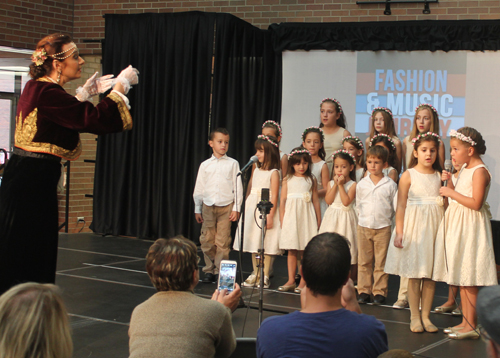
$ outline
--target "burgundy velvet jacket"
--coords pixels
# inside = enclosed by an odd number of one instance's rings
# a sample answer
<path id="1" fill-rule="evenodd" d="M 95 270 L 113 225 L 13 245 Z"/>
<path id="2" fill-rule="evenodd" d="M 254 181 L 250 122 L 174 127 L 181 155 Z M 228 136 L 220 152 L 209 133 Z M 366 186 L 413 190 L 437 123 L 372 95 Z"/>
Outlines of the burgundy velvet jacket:
<path id="1" fill-rule="evenodd" d="M 61 86 L 43 79 L 31 80 L 27 83 L 19 100 L 17 108 L 15 138 L 15 146 L 26 151 L 51 154 L 69 160 L 76 160 L 82 152 L 79 132 L 86 132 L 99 135 L 124 131 L 132 128 L 132 119 L 126 104 L 118 94 L 112 92 L 98 104 L 94 106 L 90 101 L 81 102 L 73 96 L 68 93 Z"/>

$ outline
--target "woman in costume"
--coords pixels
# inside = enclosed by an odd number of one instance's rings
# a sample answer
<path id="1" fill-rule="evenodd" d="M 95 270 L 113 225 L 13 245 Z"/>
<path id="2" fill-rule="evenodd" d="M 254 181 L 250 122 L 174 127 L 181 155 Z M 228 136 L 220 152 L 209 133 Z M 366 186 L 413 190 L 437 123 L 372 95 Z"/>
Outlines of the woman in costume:
<path id="1" fill-rule="evenodd" d="M 131 85 L 138 84 L 138 71 L 129 65 L 114 81 L 108 76 L 97 79 L 97 73 L 88 80 L 75 97 L 67 93 L 62 86 L 68 82 L 80 78 L 84 61 L 79 55 L 78 48 L 69 36 L 57 33 L 44 38 L 38 43 L 33 55 L 29 73 L 33 80 L 28 81 L 19 100 L 17 109 L 14 151 L 5 169 L 0 190 L 0 294 L 17 283 L 31 281 L 42 283 L 54 283 L 57 258 L 58 234 L 58 216 L 57 187 L 61 172 L 61 159 L 76 160 L 82 152 L 79 132 L 87 132 L 99 135 L 132 129 L 132 120 L 126 95 Z M 113 91 L 96 106 L 86 100 L 93 95 L 104 92 L 114 84 Z"/>

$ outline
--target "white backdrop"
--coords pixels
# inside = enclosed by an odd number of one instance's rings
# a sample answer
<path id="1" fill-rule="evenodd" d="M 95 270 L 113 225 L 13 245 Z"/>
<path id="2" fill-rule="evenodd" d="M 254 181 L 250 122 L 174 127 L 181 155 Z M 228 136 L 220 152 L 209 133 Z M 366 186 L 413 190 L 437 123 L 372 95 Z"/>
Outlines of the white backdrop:
<path id="1" fill-rule="evenodd" d="M 395 98 L 400 108 L 394 116 L 400 139 L 407 135 L 412 123 L 414 106 L 424 101 L 438 107 L 441 121 L 441 129 L 446 128 L 446 133 L 440 133 L 446 137 L 450 129 L 457 129 L 463 125 L 474 127 L 483 134 L 488 149 L 483 159 L 492 174 L 492 181 L 488 200 L 494 220 L 500 220 L 500 168 L 497 158 L 500 152 L 500 121 L 498 111 L 500 88 L 500 52 L 430 52 L 426 51 L 404 52 L 391 51 L 369 52 L 318 51 L 283 51 L 283 83 L 282 118 L 283 136 L 280 149 L 286 152 L 301 144 L 301 133 L 306 127 L 319 124 L 319 107 L 323 97 L 333 97 L 339 100 L 346 115 L 349 131 L 365 140 L 368 130 L 368 114 L 374 106 L 396 105 Z M 449 138 L 444 138 L 447 156 L 449 152 Z"/>

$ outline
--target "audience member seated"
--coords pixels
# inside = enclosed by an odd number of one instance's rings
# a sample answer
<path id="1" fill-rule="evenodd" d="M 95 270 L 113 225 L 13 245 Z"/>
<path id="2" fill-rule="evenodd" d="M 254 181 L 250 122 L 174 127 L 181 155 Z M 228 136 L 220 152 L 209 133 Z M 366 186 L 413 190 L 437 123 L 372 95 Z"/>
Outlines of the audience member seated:
<path id="1" fill-rule="evenodd" d="M 351 259 L 349 245 L 346 239 L 335 233 L 324 233 L 314 237 L 307 245 L 303 254 L 301 271 L 307 287 L 301 293 L 301 310 L 287 315 L 270 317 L 264 321 L 257 334 L 257 356 L 262 358 L 295 357 L 340 357 L 374 358 L 388 350 L 387 337 L 384 325 L 372 316 L 362 314 L 357 301 L 353 284 L 349 277 Z"/>
<path id="2" fill-rule="evenodd" d="M 493 358 L 500 358 L 500 286 L 490 286 L 482 288 L 479 292 L 477 302 L 478 321 L 481 326 L 481 334 L 483 338 L 487 343 L 487 349 L 488 357 Z"/>
<path id="3" fill-rule="evenodd" d="M 0 357 L 19 358 L 35 357 L 40 358 L 72 358 L 73 347 L 68 316 L 59 289 L 54 284 L 42 284 L 29 282 L 17 285 L 11 288 L 0 297 Z"/>
<path id="4" fill-rule="evenodd" d="M 211 301 L 194 295 L 193 291 L 199 280 L 197 249 L 193 242 L 181 236 L 170 239 L 158 239 L 150 248 L 146 257 L 146 269 L 151 280 L 158 292 L 133 310 L 129 331 L 129 349 L 131 358 L 144 357 L 152 358 L 159 357 L 229 357 L 236 347 L 236 340 L 231 320 L 231 312 L 235 310 L 241 296 L 241 291 L 237 283 L 234 291 L 226 296 L 226 290 L 214 293 Z"/>

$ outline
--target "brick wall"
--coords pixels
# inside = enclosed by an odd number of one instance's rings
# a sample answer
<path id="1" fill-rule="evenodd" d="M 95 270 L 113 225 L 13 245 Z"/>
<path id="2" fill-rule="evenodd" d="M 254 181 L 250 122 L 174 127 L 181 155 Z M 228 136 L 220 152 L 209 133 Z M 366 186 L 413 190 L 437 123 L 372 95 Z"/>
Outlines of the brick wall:
<path id="1" fill-rule="evenodd" d="M 267 29 L 270 24 L 284 22 L 339 22 L 422 20 L 494 19 L 500 19 L 500 2 L 489 0 L 481 1 L 459 0 L 440 0 L 438 4 L 430 4 L 431 14 L 427 15 L 422 14 L 424 4 L 391 4 L 392 16 L 383 15 L 384 5 L 356 5 L 356 0 L 235 0 L 219 1 L 143 0 L 74 0 L 74 6 L 75 14 L 74 35 L 78 40 L 89 39 L 104 39 L 104 14 L 128 14 L 150 12 L 154 13 L 190 11 L 221 12 L 230 13 L 262 29 Z M 100 54 L 100 44 L 82 44 L 83 53 Z"/>
<path id="2" fill-rule="evenodd" d="M 73 35 L 73 0 L 0 0 L 0 45 L 4 46 L 27 49 L 34 49 L 38 40 L 44 36 L 56 32 L 63 32 Z"/>

